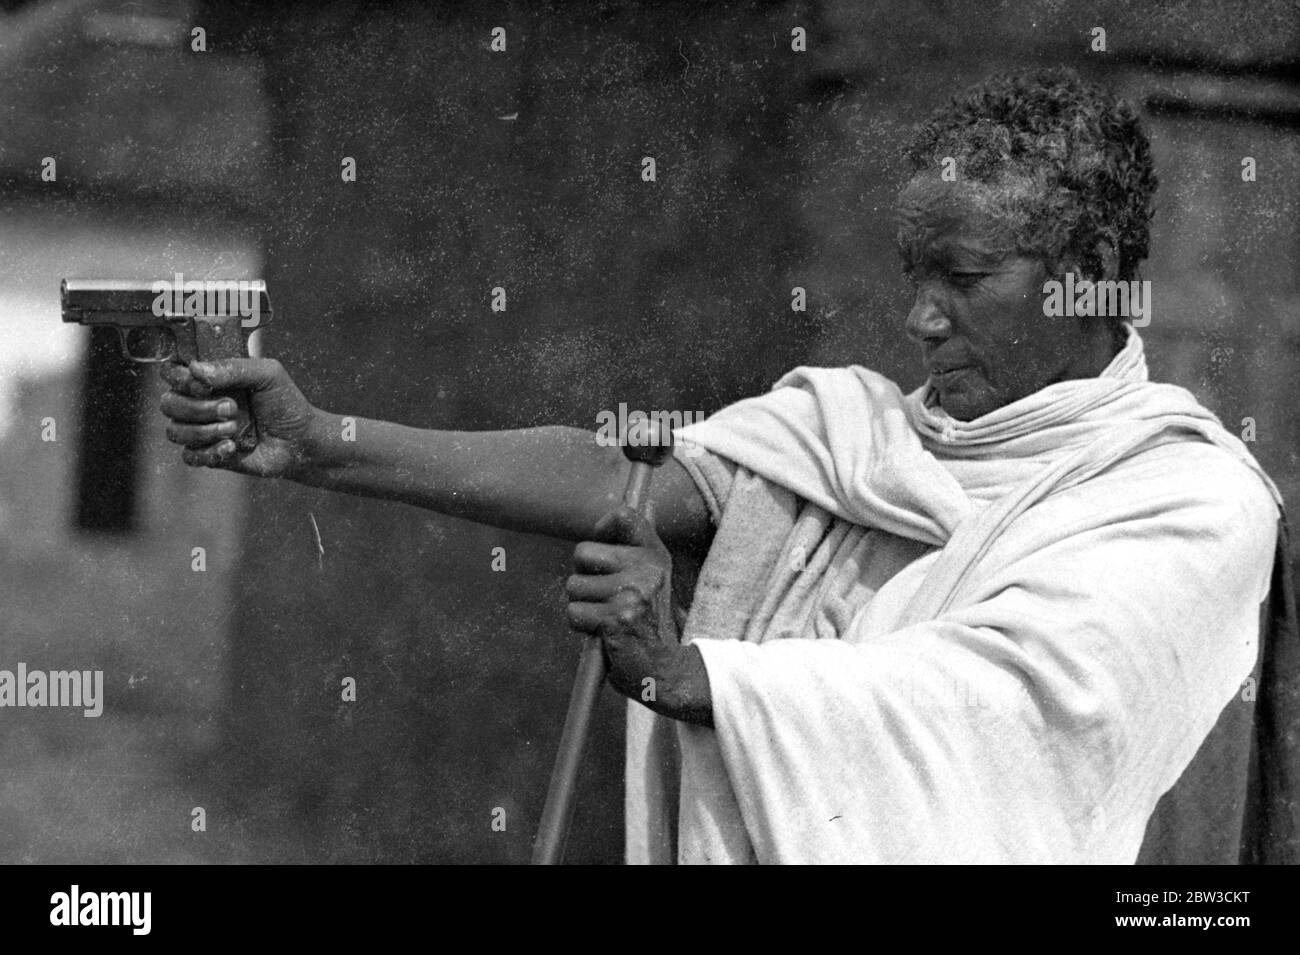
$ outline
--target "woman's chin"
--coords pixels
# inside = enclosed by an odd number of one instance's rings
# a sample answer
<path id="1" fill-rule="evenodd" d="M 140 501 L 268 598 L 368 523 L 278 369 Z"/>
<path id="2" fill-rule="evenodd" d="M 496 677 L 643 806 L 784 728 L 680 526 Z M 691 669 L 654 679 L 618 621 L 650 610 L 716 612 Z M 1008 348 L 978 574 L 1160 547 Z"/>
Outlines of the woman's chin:
<path id="1" fill-rule="evenodd" d="M 968 387 L 963 384 L 948 388 L 939 388 L 937 394 L 939 407 L 951 418 L 964 422 L 973 420 L 994 411 L 1003 404 L 989 389 Z"/>

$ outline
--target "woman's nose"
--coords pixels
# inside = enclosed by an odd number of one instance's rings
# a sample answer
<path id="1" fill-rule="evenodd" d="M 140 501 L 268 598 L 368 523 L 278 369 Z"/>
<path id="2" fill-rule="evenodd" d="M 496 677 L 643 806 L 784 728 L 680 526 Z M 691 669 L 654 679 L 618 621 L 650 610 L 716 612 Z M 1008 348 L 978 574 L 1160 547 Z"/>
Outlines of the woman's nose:
<path id="1" fill-rule="evenodd" d="M 919 343 L 936 338 L 947 338 L 951 333 L 951 325 L 942 310 L 940 296 L 934 288 L 923 285 L 917 291 L 915 300 L 906 320 L 906 333 L 915 341 Z"/>

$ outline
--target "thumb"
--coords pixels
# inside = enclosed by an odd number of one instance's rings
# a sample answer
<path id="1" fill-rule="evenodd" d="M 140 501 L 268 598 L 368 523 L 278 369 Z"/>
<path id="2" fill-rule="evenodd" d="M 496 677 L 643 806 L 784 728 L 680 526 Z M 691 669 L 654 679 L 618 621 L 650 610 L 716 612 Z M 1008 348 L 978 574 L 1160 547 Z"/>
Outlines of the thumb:
<path id="1" fill-rule="evenodd" d="M 662 546 L 651 522 L 646 516 L 625 504 L 606 514 L 597 524 L 593 532 L 593 539 L 604 543 L 654 547 Z"/>

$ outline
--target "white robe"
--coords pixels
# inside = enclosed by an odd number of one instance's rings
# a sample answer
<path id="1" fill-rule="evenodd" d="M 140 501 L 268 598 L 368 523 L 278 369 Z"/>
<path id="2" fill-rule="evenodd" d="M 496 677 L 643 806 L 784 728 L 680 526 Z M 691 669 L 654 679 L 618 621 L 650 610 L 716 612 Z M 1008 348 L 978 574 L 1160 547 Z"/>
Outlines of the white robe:
<path id="1" fill-rule="evenodd" d="M 633 704 L 628 722 L 628 861 L 757 862 L 1133 862 L 1155 802 L 1176 781 L 1256 661 L 1259 604 L 1267 592 L 1280 499 L 1244 448 L 1181 388 L 1148 383 L 1140 338 L 1132 331 L 1127 346 L 1100 378 L 1059 383 L 972 422 L 957 422 L 928 405 L 928 388 L 905 397 L 887 379 L 861 368 L 795 370 L 766 395 L 742 401 L 678 433 L 709 454 L 679 453 L 711 505 L 719 529 L 697 585 L 683 638 L 699 647 L 709 673 L 715 729 L 668 723 Z"/>

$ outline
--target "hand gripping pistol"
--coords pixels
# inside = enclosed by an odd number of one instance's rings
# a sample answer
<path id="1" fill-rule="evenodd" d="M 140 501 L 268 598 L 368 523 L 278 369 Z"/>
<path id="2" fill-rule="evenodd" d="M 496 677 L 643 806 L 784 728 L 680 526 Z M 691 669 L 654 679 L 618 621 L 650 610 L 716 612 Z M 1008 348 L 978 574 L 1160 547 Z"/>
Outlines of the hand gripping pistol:
<path id="1" fill-rule="evenodd" d="M 117 330 L 125 358 L 142 363 L 207 361 L 249 356 L 248 339 L 254 330 L 270 322 L 271 308 L 264 281 L 186 281 L 178 274 L 174 280 L 134 281 L 65 278 L 61 285 L 62 321 L 93 327 L 112 327 Z M 213 397 L 229 397 L 236 401 L 239 430 L 234 439 L 239 452 L 255 449 L 259 437 L 246 390 L 214 392 Z"/>

